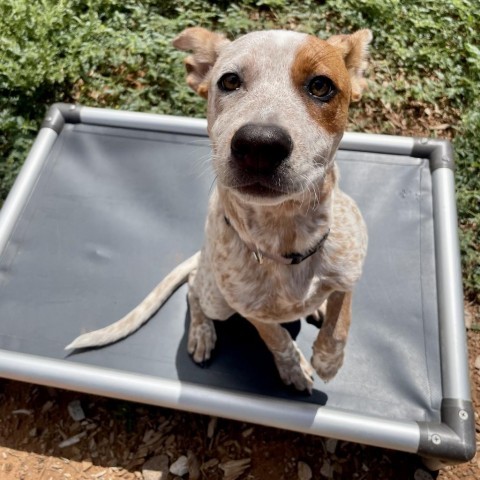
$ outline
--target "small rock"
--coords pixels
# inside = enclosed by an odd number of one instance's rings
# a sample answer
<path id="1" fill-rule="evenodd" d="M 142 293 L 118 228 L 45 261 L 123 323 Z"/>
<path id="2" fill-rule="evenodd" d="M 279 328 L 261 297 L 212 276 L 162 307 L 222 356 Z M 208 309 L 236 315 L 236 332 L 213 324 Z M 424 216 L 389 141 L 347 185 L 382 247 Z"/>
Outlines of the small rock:
<path id="1" fill-rule="evenodd" d="M 189 470 L 188 465 L 188 460 L 186 456 L 180 456 L 170 467 L 170 473 L 181 477 L 186 474 Z"/>
<path id="2" fill-rule="evenodd" d="M 327 439 L 325 443 L 326 443 L 326 449 L 328 453 L 333 454 L 335 453 L 338 441 L 335 439 Z"/>
<path id="3" fill-rule="evenodd" d="M 85 414 L 81 405 L 81 402 L 78 400 L 73 400 L 68 404 L 67 408 L 69 413 L 71 417 L 74 421 L 81 421 L 85 419 Z"/>
<path id="4" fill-rule="evenodd" d="M 426 471 L 421 469 L 417 469 L 414 474 L 414 480 L 433 480 L 433 478 L 431 474 Z"/>
<path id="5" fill-rule="evenodd" d="M 247 438 L 253 433 L 254 429 L 253 427 L 247 429 L 242 432 L 242 436 L 245 438 Z"/>
<path id="6" fill-rule="evenodd" d="M 311 480 L 313 475 L 310 466 L 304 462 L 300 461 L 299 461 L 297 466 L 298 478 L 300 480 Z"/>
<path id="7" fill-rule="evenodd" d="M 163 455 L 154 456 L 145 462 L 142 467 L 143 480 L 166 480 L 168 476 L 169 469 L 168 460 L 168 456 L 163 454 Z"/>

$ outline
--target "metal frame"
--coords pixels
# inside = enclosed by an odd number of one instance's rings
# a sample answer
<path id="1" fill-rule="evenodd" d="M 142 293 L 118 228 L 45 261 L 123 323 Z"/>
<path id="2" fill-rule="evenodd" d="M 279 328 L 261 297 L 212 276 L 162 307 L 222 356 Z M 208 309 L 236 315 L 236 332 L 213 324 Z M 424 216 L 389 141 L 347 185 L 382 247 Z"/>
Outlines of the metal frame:
<path id="1" fill-rule="evenodd" d="M 417 423 L 413 421 L 405 422 L 358 414 L 330 407 L 319 407 L 315 405 L 237 393 L 143 375 L 129 373 L 103 368 L 77 364 L 65 361 L 40 358 L 33 355 L 0 351 L 0 363 L 2 375 L 12 379 L 121 399 L 222 417 L 296 431 L 415 453 L 419 445 L 420 433 Z"/>
<path id="2" fill-rule="evenodd" d="M 431 167 L 439 321 L 443 400 L 441 410 L 441 423 L 405 422 L 354 413 L 326 406 L 321 407 L 240 394 L 147 376 L 136 375 L 106 369 L 0 350 L 0 373 L 3 377 L 151 404 L 257 423 L 265 425 L 420 454 L 425 457 L 435 459 L 430 465 L 437 468 L 444 464 L 457 463 L 471 459 L 475 453 L 474 411 L 471 403 L 463 309 L 463 295 L 454 189 L 453 152 L 448 141 L 356 133 L 345 133 L 339 149 L 405 155 L 429 159 Z M 43 166 L 43 161 L 54 144 L 65 123 L 78 123 L 207 136 L 207 120 L 92 108 L 63 104 L 56 104 L 51 107 L 21 172 L 0 213 L 0 253 L 5 248 L 16 220 L 23 208 Z"/>

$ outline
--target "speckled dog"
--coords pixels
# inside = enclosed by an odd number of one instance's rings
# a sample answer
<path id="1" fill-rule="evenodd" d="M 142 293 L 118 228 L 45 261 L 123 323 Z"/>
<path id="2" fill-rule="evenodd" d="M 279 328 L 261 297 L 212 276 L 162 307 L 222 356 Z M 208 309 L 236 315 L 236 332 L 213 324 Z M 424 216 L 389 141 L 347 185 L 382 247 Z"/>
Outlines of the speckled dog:
<path id="1" fill-rule="evenodd" d="M 334 156 L 346 126 L 349 103 L 359 99 L 364 86 L 363 73 L 371 31 L 361 30 L 349 35 L 334 36 L 325 41 L 309 35 L 287 31 L 253 32 L 231 42 L 222 35 L 199 28 L 188 28 L 174 40 L 174 47 L 194 53 L 185 60 L 188 86 L 208 100 L 208 130 L 213 150 L 213 165 L 217 178 L 217 186 L 210 200 L 203 249 L 171 272 L 140 305 L 115 324 L 78 337 L 67 349 L 107 344 L 126 336 L 146 322 L 180 284 L 188 278 L 191 319 L 188 349 L 195 362 L 201 363 L 209 359 L 217 341 L 213 320 L 225 320 L 237 311 L 253 324 L 271 352 L 282 380 L 300 390 L 313 390 L 312 367 L 281 324 L 311 315 L 325 319 L 313 346 L 312 366 L 323 380 L 329 381 L 342 365 L 351 316 L 352 290 L 361 273 L 367 246 L 367 233 L 362 217 L 354 201 L 338 188 Z"/>

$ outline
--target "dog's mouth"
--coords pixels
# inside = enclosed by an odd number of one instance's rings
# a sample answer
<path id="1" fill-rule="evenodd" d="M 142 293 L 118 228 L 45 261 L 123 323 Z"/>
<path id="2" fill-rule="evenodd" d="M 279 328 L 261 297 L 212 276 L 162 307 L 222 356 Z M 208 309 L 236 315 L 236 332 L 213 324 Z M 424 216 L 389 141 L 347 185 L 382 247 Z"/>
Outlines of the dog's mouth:
<path id="1" fill-rule="evenodd" d="M 285 171 L 277 171 L 272 174 L 268 175 L 231 168 L 226 176 L 218 175 L 219 184 L 235 193 L 239 196 L 252 201 L 272 201 L 276 203 L 300 194 L 304 191 L 304 185 L 294 176 Z"/>
<path id="2" fill-rule="evenodd" d="M 259 182 L 255 182 L 247 185 L 238 186 L 234 188 L 241 194 L 245 195 L 257 197 L 263 197 L 272 198 L 284 196 L 288 193 L 284 191 L 279 189 L 277 189 Z"/>

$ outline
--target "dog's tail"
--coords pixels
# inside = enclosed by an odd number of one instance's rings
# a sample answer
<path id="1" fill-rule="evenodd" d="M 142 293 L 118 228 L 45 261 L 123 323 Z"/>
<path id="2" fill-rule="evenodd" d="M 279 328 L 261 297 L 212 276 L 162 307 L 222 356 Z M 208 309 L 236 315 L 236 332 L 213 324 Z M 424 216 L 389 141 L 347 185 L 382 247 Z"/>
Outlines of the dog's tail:
<path id="1" fill-rule="evenodd" d="M 178 288 L 187 281 L 189 274 L 197 267 L 200 255 L 200 252 L 198 252 L 180 264 L 165 277 L 148 295 L 141 303 L 121 319 L 114 323 L 101 329 L 80 335 L 75 340 L 65 347 L 65 350 L 98 346 L 102 346 L 114 342 L 123 338 L 134 332 L 150 319 L 153 314 L 157 311 L 174 292 Z"/>

